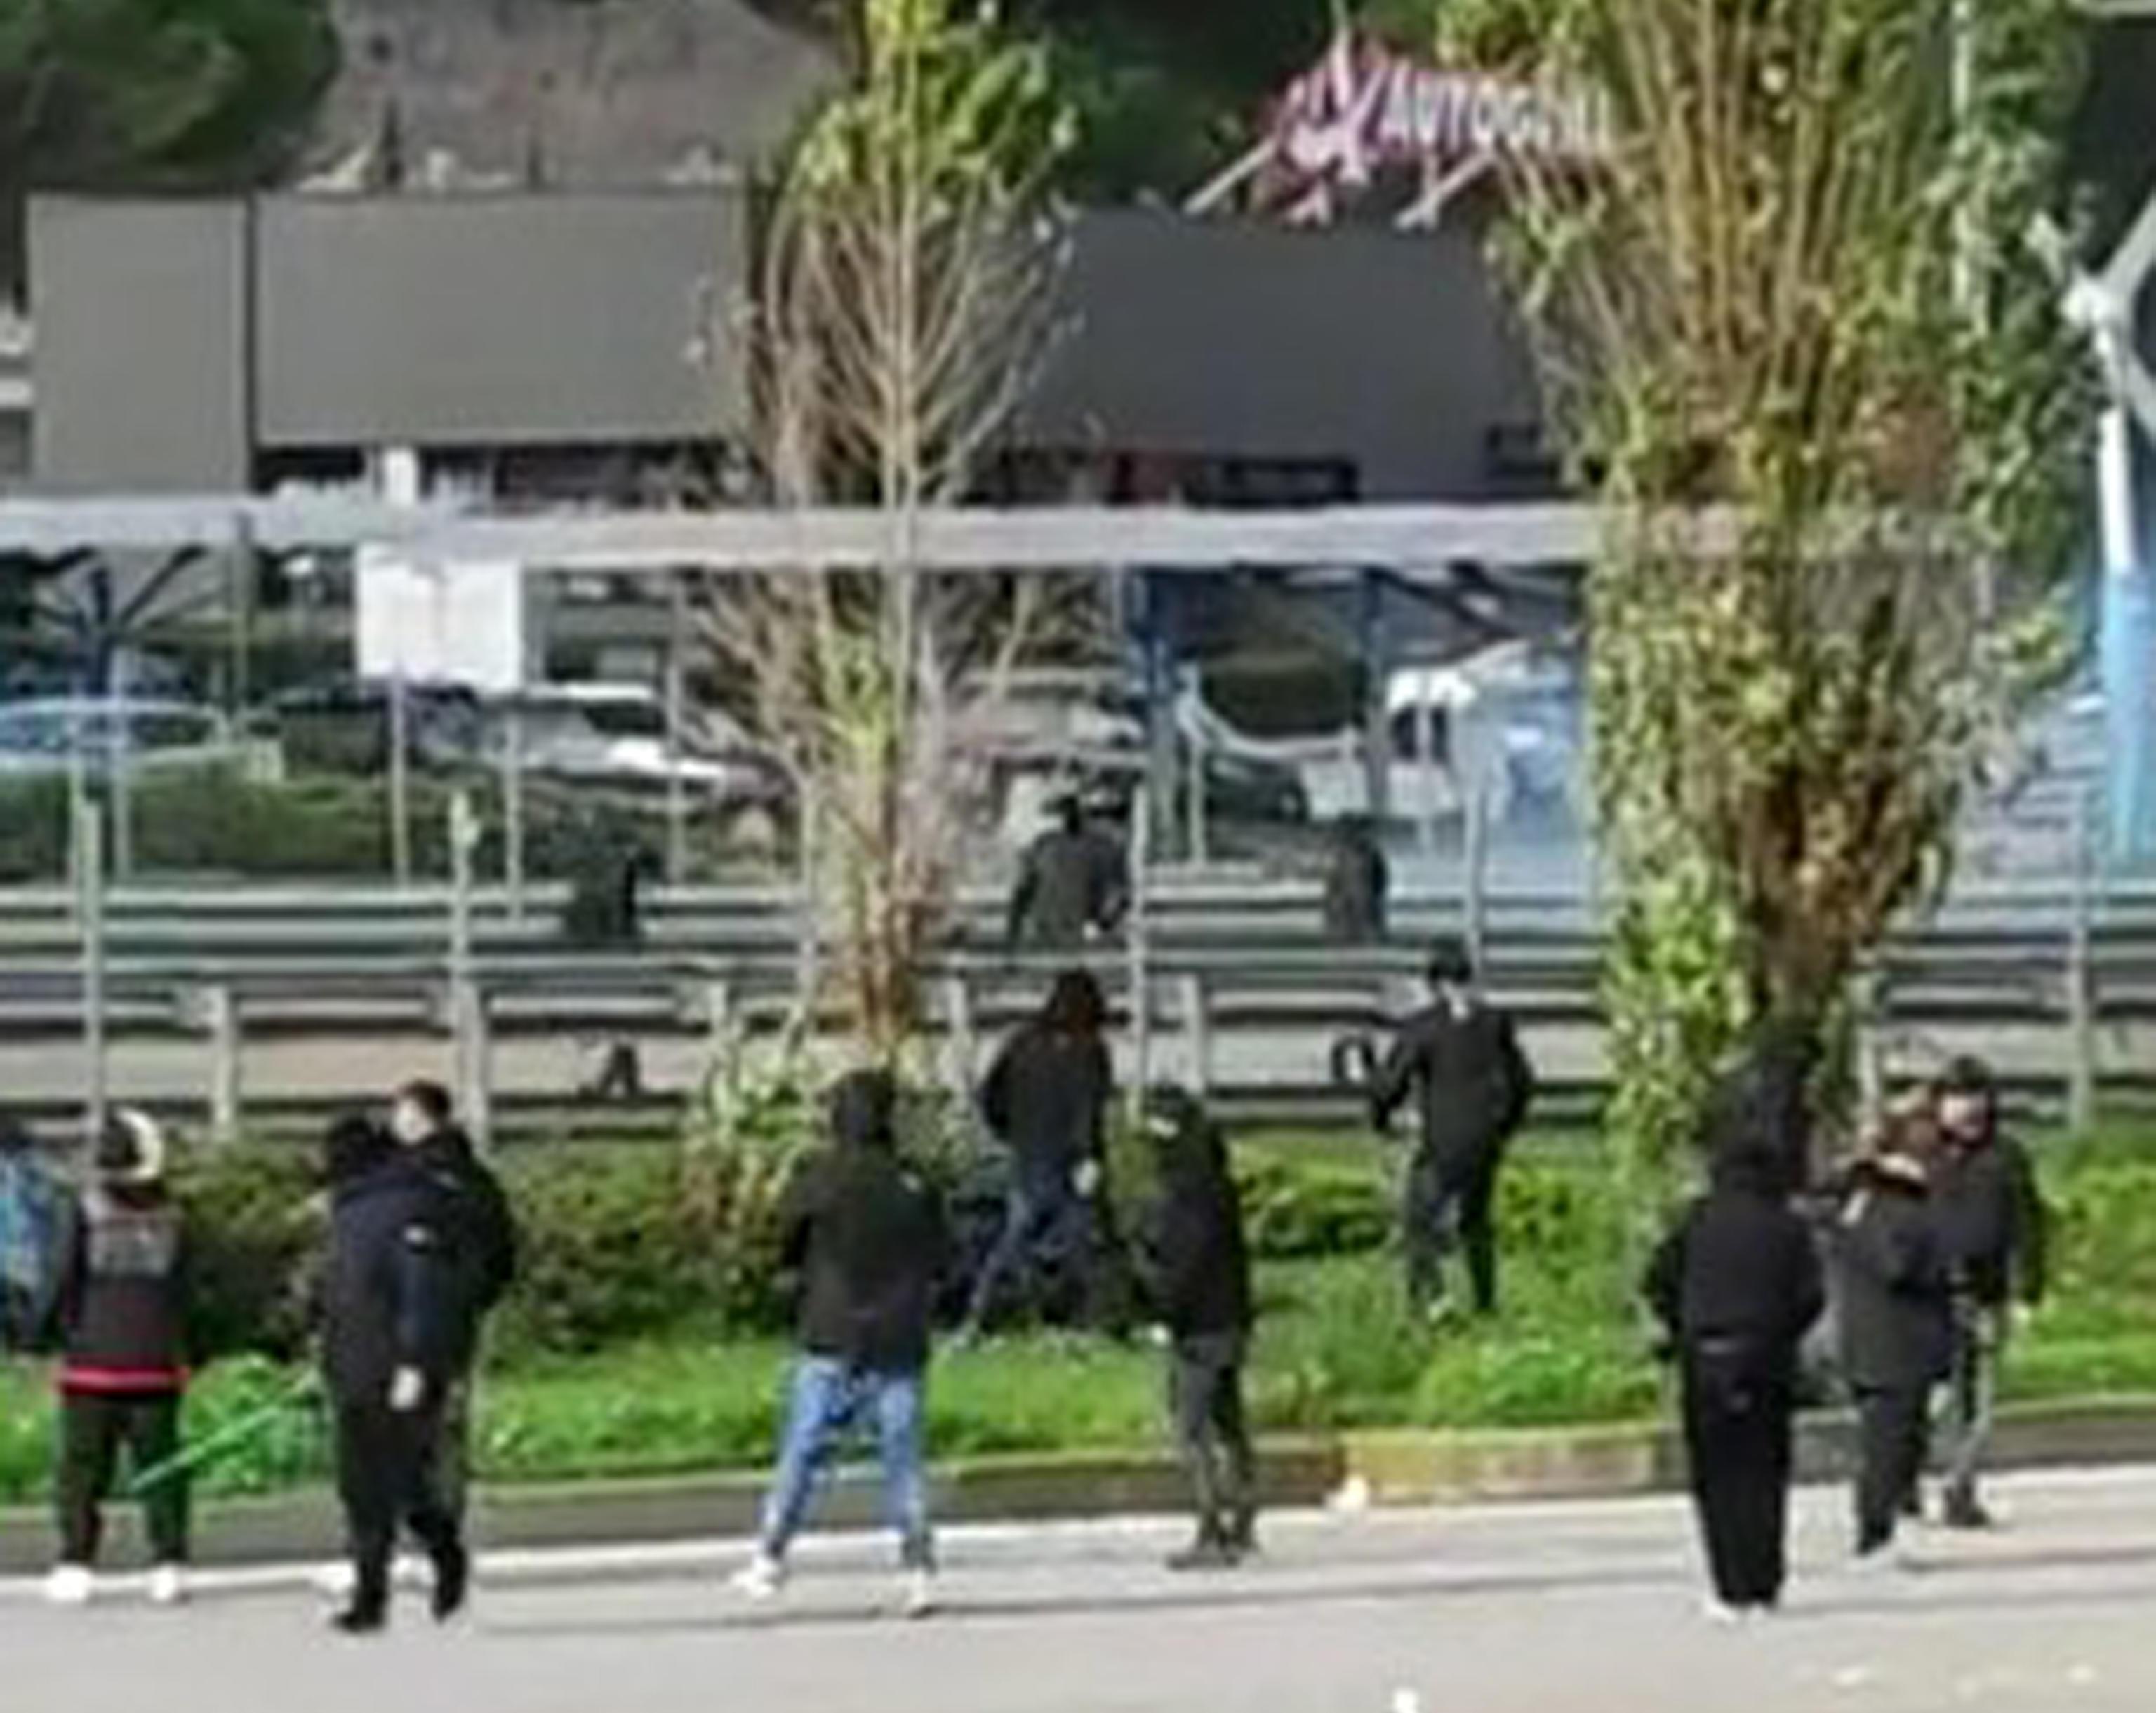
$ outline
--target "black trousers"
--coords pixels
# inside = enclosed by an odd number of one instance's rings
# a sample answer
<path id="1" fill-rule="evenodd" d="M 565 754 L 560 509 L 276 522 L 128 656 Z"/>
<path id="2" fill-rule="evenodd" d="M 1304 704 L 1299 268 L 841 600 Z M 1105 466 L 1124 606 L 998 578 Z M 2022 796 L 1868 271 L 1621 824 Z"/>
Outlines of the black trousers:
<path id="1" fill-rule="evenodd" d="M 1892 1387 L 1859 1387 L 1856 1393 L 1858 1417 L 1859 1466 L 1856 1486 L 1856 1541 L 1859 1553 L 1875 1551 L 1892 1542 L 1903 1505 L 1919 1479 L 1926 1449 L 1928 1387 L 1919 1385 Z"/>
<path id="2" fill-rule="evenodd" d="M 1686 1351 L 1681 1371 L 1683 1423 L 1692 1491 L 1712 1580 L 1718 1599 L 1737 1608 L 1769 1607 L 1778 1603 L 1784 1583 L 1787 1501 L 1792 1468 L 1793 1382 L 1787 1373 L 1761 1373 L 1712 1351 Z"/>
<path id="3" fill-rule="evenodd" d="M 181 1396 L 174 1392 L 143 1396 L 69 1393 L 63 1397 L 57 1495 L 63 1562 L 85 1567 L 95 1564 L 103 1536 L 103 1504 L 110 1493 L 123 1444 L 136 1475 L 173 1458 L 180 1449 Z M 183 1473 L 162 1483 L 144 1496 L 144 1509 L 153 1557 L 160 1565 L 183 1565 L 189 1557 L 188 1481 Z"/>
<path id="4" fill-rule="evenodd" d="M 358 1606 L 379 1609 L 388 1600 L 391 1563 L 400 1524 L 407 1528 L 438 1562 L 462 1551 L 460 1523 L 440 1496 L 436 1473 L 442 1435 L 442 1410 L 439 1401 L 409 1413 L 393 1412 L 383 1403 L 340 1404 L 336 1415 L 338 1490 L 345 1514 Z"/>
<path id="5" fill-rule="evenodd" d="M 1474 1305 L 1479 1314 L 1494 1313 L 1497 1298 L 1497 1261 L 1494 1210 L 1497 1167 L 1494 1160 L 1458 1162 L 1440 1160 L 1424 1151 L 1412 1162 L 1407 1182 L 1403 1232 L 1409 1296 L 1418 1310 L 1426 1310 L 1441 1299 L 1444 1291 L 1443 1264 L 1455 1244 L 1464 1251 Z"/>
<path id="6" fill-rule="evenodd" d="M 1243 1334 L 1232 1332 L 1178 1338 L 1174 1346 L 1170 1373 L 1170 1401 L 1178 1450 L 1188 1475 L 1201 1540 L 1237 1546 L 1250 1545 L 1255 1521 L 1255 1457 L 1246 1423 L 1242 1388 L 1242 1367 L 1248 1342 Z"/>

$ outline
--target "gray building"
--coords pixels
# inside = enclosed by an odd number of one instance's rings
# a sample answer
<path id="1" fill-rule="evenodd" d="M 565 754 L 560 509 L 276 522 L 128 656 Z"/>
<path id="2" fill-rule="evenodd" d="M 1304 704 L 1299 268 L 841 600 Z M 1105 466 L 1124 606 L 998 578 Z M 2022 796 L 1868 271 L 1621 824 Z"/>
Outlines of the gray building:
<path id="1" fill-rule="evenodd" d="M 444 471 L 470 467 L 542 490 L 614 455 L 742 440 L 749 427 L 739 315 L 751 274 L 748 197 L 732 189 L 378 197 L 282 195 L 209 203 L 41 199 L 31 209 L 31 281 L 36 319 L 34 481 L 49 492 L 209 490 L 357 476 L 372 451 L 411 446 Z M 1077 225 L 1056 353 L 1014 430 L 1013 452 L 1144 464 L 1148 481 L 1204 497 L 1474 498 L 1548 471 L 1507 451 L 1534 440 L 1530 367 L 1469 237 L 1347 230 L 1316 233 L 1132 212 L 1086 215 Z"/>

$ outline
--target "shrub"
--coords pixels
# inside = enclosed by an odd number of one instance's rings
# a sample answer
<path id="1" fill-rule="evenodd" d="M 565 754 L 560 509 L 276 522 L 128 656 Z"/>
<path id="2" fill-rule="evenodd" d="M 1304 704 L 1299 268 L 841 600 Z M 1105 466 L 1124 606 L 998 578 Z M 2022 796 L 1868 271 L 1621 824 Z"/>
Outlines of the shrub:
<path id="1" fill-rule="evenodd" d="M 175 1176 L 175 1190 L 187 1216 L 198 1340 L 205 1355 L 222 1357 L 249 1352 L 288 1360 L 305 1349 L 311 1331 L 313 1287 L 326 1221 L 311 1161 L 300 1151 L 249 1146 L 184 1157 Z"/>

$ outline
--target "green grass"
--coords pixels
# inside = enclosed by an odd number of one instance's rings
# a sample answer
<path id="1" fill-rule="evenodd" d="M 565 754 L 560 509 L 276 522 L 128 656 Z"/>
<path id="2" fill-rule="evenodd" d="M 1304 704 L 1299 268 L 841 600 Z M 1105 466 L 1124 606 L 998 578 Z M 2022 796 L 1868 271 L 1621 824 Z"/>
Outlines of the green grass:
<path id="1" fill-rule="evenodd" d="M 1653 1417 L 1663 1392 L 1593 1155 L 1570 1147 L 1533 1148 L 1506 1192 L 1506 1311 L 1495 1322 L 1430 1331 L 1406 1316 L 1392 1260 L 1383 1255 L 1271 1264 L 1261 1269 L 1262 1330 L 1251 1378 L 1254 1416 L 1265 1431 L 1286 1432 L 1378 1427 L 1474 1428 L 1608 1423 Z M 778 1341 L 733 1339 L 686 1326 L 673 1335 L 575 1358 L 527 1357 L 501 1365 L 482 1390 L 480 1454 L 485 1473 L 501 1481 L 547 1481 L 757 1467 L 769 1456 L 788 1356 Z M 2156 1153 L 2145 1131 L 2043 1151 L 2048 1192 L 2060 1211 L 2055 1300 L 2010 1352 L 2005 1393 L 2018 1401 L 2156 1391 Z M 1045 1336 L 944 1353 L 931 1382 L 931 1438 L 939 1457 L 1148 1449 L 1163 1443 L 1161 1356 L 1149 1347 Z M 31 1502 L 44 1492 L 52 1445 L 49 1395 L 44 1377 L 19 1365 L 0 1372 L 0 1502 Z M 325 1450 L 319 1423 L 296 1412 L 205 1477 L 207 1493 L 271 1492 L 320 1477 Z M 190 1402 L 190 1429 L 199 1436 L 261 1407 L 290 1377 L 264 1363 L 213 1368 Z M 1322 1151 L 1329 1166 L 1374 1171 L 1373 1151 L 1330 1144 Z M 1274 1137 L 1255 1149 L 1305 1152 L 1300 1139 Z"/>

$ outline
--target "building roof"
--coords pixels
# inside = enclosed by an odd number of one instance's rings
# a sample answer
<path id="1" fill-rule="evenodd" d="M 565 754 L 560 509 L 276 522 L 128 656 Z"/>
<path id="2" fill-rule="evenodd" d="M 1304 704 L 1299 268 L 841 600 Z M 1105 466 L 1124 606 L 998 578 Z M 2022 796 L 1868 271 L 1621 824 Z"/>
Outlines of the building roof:
<path id="1" fill-rule="evenodd" d="M 637 0 L 634 5 L 574 4 L 563 0 L 333 0 L 344 64 L 325 102 L 307 164 L 314 183 L 360 188 L 382 183 L 384 144 L 401 156 L 407 182 L 510 183 L 538 181 L 560 187 L 598 187 L 707 180 L 724 164 L 755 164 L 785 141 L 816 95 L 838 78 L 837 60 L 824 44 L 766 18 L 740 0 Z"/>

